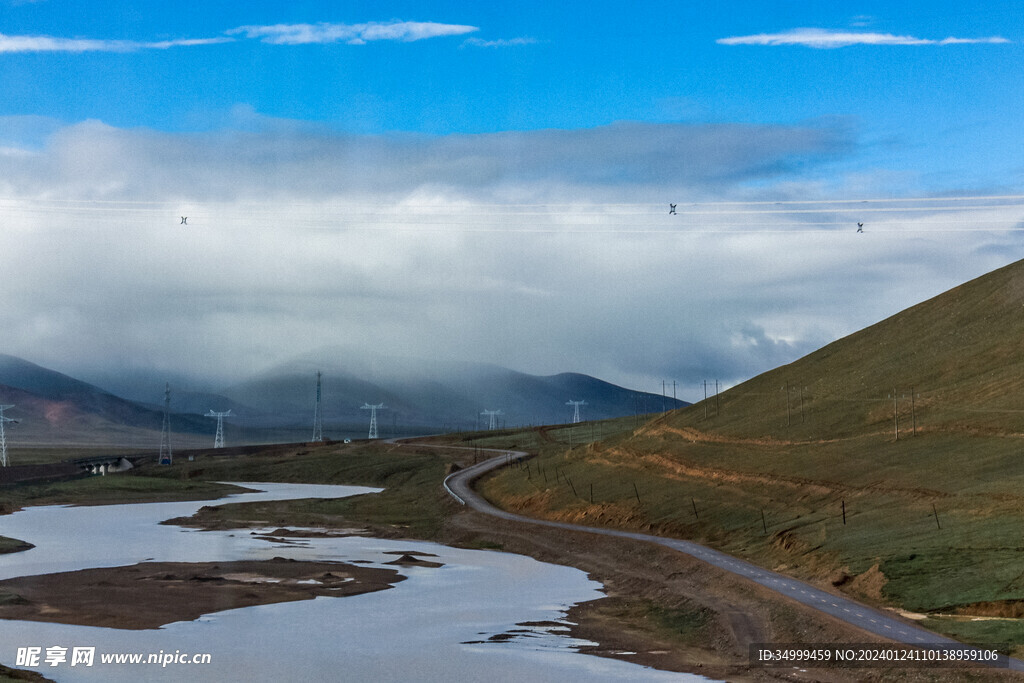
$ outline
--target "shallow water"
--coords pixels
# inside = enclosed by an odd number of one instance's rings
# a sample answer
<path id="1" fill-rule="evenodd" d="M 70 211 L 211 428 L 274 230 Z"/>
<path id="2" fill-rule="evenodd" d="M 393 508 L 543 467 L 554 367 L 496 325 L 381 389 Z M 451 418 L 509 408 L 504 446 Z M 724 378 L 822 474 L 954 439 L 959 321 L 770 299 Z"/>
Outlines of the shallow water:
<path id="1" fill-rule="evenodd" d="M 190 622 L 177 622 L 156 630 L 140 631 L 0 620 L 0 661 L 14 667 L 18 648 L 41 647 L 40 665 L 31 667 L 58 681 L 216 680 L 223 681 L 318 680 L 425 681 L 573 681 L 704 680 L 574 652 L 575 641 L 550 629 L 516 626 L 525 622 L 558 622 L 572 604 L 600 597 L 600 585 L 578 570 L 506 553 L 457 549 L 425 542 L 393 541 L 361 537 L 296 539 L 286 545 L 258 539 L 248 530 L 205 532 L 157 524 L 161 520 L 190 514 L 209 501 L 85 507 L 39 507 L 0 517 L 0 534 L 37 544 L 31 551 L 0 556 L 0 578 L 104 566 L 126 565 L 148 560 L 197 562 L 286 557 L 303 560 L 369 561 L 373 567 L 395 559 L 394 551 L 435 553 L 442 568 L 398 567 L 407 578 L 391 589 L 361 595 L 250 607 L 214 613 Z M 375 489 L 287 484 L 247 484 L 265 492 L 232 496 L 231 502 L 354 495 Z M 210 664 L 102 664 L 103 653 L 180 654 L 210 653 Z M 73 647 L 95 647 L 94 666 L 69 665 Z M 45 662 L 47 647 L 68 647 L 67 661 L 49 667 Z M 519 629 L 527 631 L 506 642 L 474 642 Z"/>

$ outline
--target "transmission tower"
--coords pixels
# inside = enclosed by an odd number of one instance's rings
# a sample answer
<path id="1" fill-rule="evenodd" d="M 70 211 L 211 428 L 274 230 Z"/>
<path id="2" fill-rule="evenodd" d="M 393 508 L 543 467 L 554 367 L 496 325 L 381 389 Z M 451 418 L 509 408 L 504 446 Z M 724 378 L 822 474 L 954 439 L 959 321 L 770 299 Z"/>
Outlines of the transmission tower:
<path id="1" fill-rule="evenodd" d="M 492 430 L 496 429 L 496 416 L 501 415 L 503 411 L 499 410 L 485 410 L 480 414 L 489 416 L 489 429 Z"/>
<path id="2" fill-rule="evenodd" d="M 170 443 L 170 395 L 169 382 L 165 386 L 165 393 L 163 419 L 159 457 L 159 464 L 164 465 L 172 465 L 172 451 Z"/>
<path id="3" fill-rule="evenodd" d="M 4 410 L 15 407 L 13 405 L 0 405 L 0 466 L 4 467 L 8 466 L 8 461 L 4 425 L 6 422 L 17 423 L 20 421 L 18 420 L 6 417 L 2 414 Z"/>
<path id="4" fill-rule="evenodd" d="M 587 405 L 586 401 L 576 401 L 570 400 L 565 404 L 574 406 L 574 416 L 572 422 L 573 424 L 581 422 L 580 409 L 580 405 Z"/>
<path id="5" fill-rule="evenodd" d="M 231 410 L 224 412 L 216 412 L 211 409 L 206 415 L 208 417 L 213 417 L 217 418 L 217 428 L 215 437 L 214 448 L 224 448 L 223 422 L 223 418 L 231 414 Z"/>
<path id="6" fill-rule="evenodd" d="M 378 432 L 376 412 L 379 409 L 385 409 L 384 403 L 372 405 L 365 403 L 361 408 L 371 410 L 371 418 L 368 439 L 378 439 Z"/>
<path id="7" fill-rule="evenodd" d="M 322 408 L 321 399 L 322 393 L 321 372 L 317 371 L 316 397 L 313 433 L 312 442 L 323 442 L 322 427 Z"/>

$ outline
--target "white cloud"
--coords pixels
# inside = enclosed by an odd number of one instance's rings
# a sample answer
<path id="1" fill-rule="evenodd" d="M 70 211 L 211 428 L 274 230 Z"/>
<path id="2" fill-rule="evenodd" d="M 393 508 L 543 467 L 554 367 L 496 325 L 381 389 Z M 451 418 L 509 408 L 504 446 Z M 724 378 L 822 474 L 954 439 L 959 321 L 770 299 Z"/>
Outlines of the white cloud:
<path id="1" fill-rule="evenodd" d="M 473 26 L 424 22 L 393 21 L 352 24 L 329 23 L 323 22 L 315 24 L 283 24 L 259 26 L 249 25 L 226 31 L 228 35 L 242 34 L 249 38 L 257 38 L 267 43 L 282 45 L 292 45 L 343 42 L 356 45 L 373 41 L 390 40 L 408 42 L 437 37 L 460 35 L 480 30 Z"/>
<path id="2" fill-rule="evenodd" d="M 0 167 L 0 243 L 7 289 L 0 309 L 5 351 L 65 372 L 135 366 L 236 377 L 326 346 L 349 345 L 400 355 L 490 361 L 528 372 L 580 371 L 651 390 L 663 380 L 738 382 L 1008 261 L 1020 246 L 1016 233 L 964 232 L 966 227 L 1007 224 L 1001 212 L 906 212 L 897 218 L 877 212 L 881 203 L 831 205 L 814 214 L 775 200 L 820 198 L 815 170 L 857 150 L 857 135 L 845 127 L 618 124 L 594 129 L 441 136 L 354 136 L 277 120 L 245 130 L 189 135 L 118 129 L 92 121 L 59 129 L 31 155 L 5 157 Z M 667 201 L 678 201 L 678 216 L 667 215 Z M 855 234 L 856 220 L 866 220 L 866 234 Z"/>
<path id="3" fill-rule="evenodd" d="M 957 44 L 1007 44 L 1012 42 L 1002 37 L 991 37 L 976 39 L 964 38 L 948 37 L 936 42 L 940 45 Z"/>
<path id="4" fill-rule="evenodd" d="M 291 45 L 342 42 L 355 45 L 384 40 L 409 42 L 438 37 L 462 35 L 476 31 L 478 27 L 428 22 L 391 21 L 354 24 L 283 24 L 263 26 L 243 26 L 225 32 L 224 36 L 210 38 L 143 41 L 109 39 L 71 38 L 43 35 L 12 35 L 0 34 L 0 54 L 11 53 L 64 52 L 71 53 L 98 52 L 133 52 L 143 50 L 210 45 L 236 41 L 238 35 L 276 45 Z M 507 44 L 519 44 L 530 39 L 515 39 Z"/>
<path id="5" fill-rule="evenodd" d="M 906 46 L 919 45 L 982 44 L 1002 44 L 1011 42 L 1005 38 L 997 36 L 978 38 L 961 38 L 949 37 L 940 40 L 919 38 L 907 35 L 814 28 L 799 28 L 778 33 L 728 37 L 719 39 L 715 42 L 724 45 L 757 45 L 768 46 L 795 45 L 823 49 L 831 49 L 856 45 L 902 45 Z"/>
<path id="6" fill-rule="evenodd" d="M 58 184 L 75 196 L 91 199 L 148 199 L 169 194 L 203 199 L 265 198 L 370 193 L 376 196 L 404 196 L 425 186 L 499 199 L 511 192 L 577 192 L 583 197 L 600 188 L 660 198 L 668 189 L 707 192 L 743 183 L 798 176 L 797 168 L 813 169 L 852 149 L 854 132 L 841 122 L 807 126 L 695 125 L 624 123 L 583 130 L 550 130 L 442 136 L 404 134 L 369 136 L 345 134 L 285 120 L 266 120 L 242 107 L 236 115 L 246 131 L 184 135 L 121 130 L 92 121 L 56 130 L 51 136 L 48 152 L 10 174 L 30 194 Z"/>
<path id="7" fill-rule="evenodd" d="M 490 48 L 509 47 L 536 44 L 538 40 L 528 37 L 520 37 L 509 39 L 486 40 L 474 37 L 466 39 L 462 45 L 475 47 Z"/>
<path id="8" fill-rule="evenodd" d="M 148 49 L 168 49 L 174 47 L 182 47 L 217 44 L 231 42 L 233 38 L 223 37 L 200 39 L 183 39 L 149 42 L 140 41 L 75 38 L 65 38 L 49 36 L 15 36 L 0 34 L 0 53 L 65 52 L 79 53 L 86 52 L 130 52 Z"/>

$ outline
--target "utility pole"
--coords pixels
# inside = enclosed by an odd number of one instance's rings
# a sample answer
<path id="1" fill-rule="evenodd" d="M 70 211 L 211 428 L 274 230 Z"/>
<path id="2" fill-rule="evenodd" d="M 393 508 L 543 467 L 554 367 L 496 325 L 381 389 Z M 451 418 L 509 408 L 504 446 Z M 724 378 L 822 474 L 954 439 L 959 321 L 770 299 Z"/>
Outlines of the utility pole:
<path id="1" fill-rule="evenodd" d="M 318 370 L 317 375 L 314 422 L 312 442 L 323 442 L 322 427 L 322 391 L 321 372 Z"/>
<path id="2" fill-rule="evenodd" d="M 579 409 L 581 405 L 587 405 L 586 401 L 575 401 L 571 400 L 567 401 L 566 405 L 570 405 L 574 406 L 574 414 L 572 422 L 574 424 L 581 422 L 581 417 Z"/>
<path id="3" fill-rule="evenodd" d="M 489 417 L 489 430 L 495 430 L 497 427 L 497 422 L 496 417 L 502 414 L 502 412 L 499 408 L 499 410 L 485 410 L 480 414 L 485 415 Z"/>
<path id="4" fill-rule="evenodd" d="M 898 400 L 895 386 L 893 390 L 894 410 L 894 418 L 895 438 L 898 442 L 899 436 L 898 413 Z"/>
<path id="5" fill-rule="evenodd" d="M 14 405 L 0 405 L 0 466 L 4 467 L 8 466 L 8 460 L 4 424 L 8 422 L 15 423 L 20 422 L 18 420 L 6 417 L 3 415 L 3 411 L 15 407 Z"/>
<path id="6" fill-rule="evenodd" d="M 223 418 L 231 414 L 231 410 L 224 412 L 216 412 L 211 409 L 206 415 L 208 417 L 213 417 L 217 418 L 217 427 L 215 437 L 214 448 L 224 448 Z"/>
<path id="7" fill-rule="evenodd" d="M 160 448 L 158 462 L 162 465 L 172 465 L 173 457 L 170 442 L 170 394 L 169 383 L 165 383 L 165 389 L 164 408 Z"/>
<path id="8" fill-rule="evenodd" d="M 913 436 L 916 436 L 916 414 L 915 401 L 914 388 L 912 385 L 911 390 L 912 412 L 912 422 Z"/>
<path id="9" fill-rule="evenodd" d="M 704 380 L 704 417 L 706 420 L 708 416 L 707 393 L 707 380 Z"/>
<path id="10" fill-rule="evenodd" d="M 371 410 L 371 418 L 368 439 L 378 439 L 378 431 L 376 411 L 379 409 L 385 409 L 384 403 L 371 405 L 365 402 L 361 409 L 367 409 Z"/>

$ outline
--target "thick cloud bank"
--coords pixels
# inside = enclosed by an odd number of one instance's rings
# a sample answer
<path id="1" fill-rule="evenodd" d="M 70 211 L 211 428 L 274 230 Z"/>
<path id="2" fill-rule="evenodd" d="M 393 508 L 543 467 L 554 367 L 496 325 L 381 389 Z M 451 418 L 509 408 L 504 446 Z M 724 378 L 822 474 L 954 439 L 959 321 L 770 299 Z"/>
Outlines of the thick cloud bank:
<path id="1" fill-rule="evenodd" d="M 789 360 L 944 289 L 1015 259 L 1019 249 L 1010 211 L 1003 207 L 895 211 L 899 204 L 786 204 L 821 199 L 828 167 L 857 153 L 857 132 L 838 120 L 799 126 L 684 125 L 623 123 L 600 128 L 431 137 L 418 135 L 357 136 L 291 122 L 266 120 L 241 109 L 237 129 L 187 135 L 116 129 L 95 121 L 66 126 L 31 120 L 9 130 L 47 130 L 43 145 L 0 142 L 0 245 L 7 285 L 0 309 L 3 351 L 69 373 L 152 367 L 228 380 L 324 347 L 343 345 L 411 356 L 488 361 L 536 374 L 575 370 L 646 390 L 658 390 L 662 379 L 679 382 L 681 398 L 693 398 L 704 378 L 732 383 Z"/>

